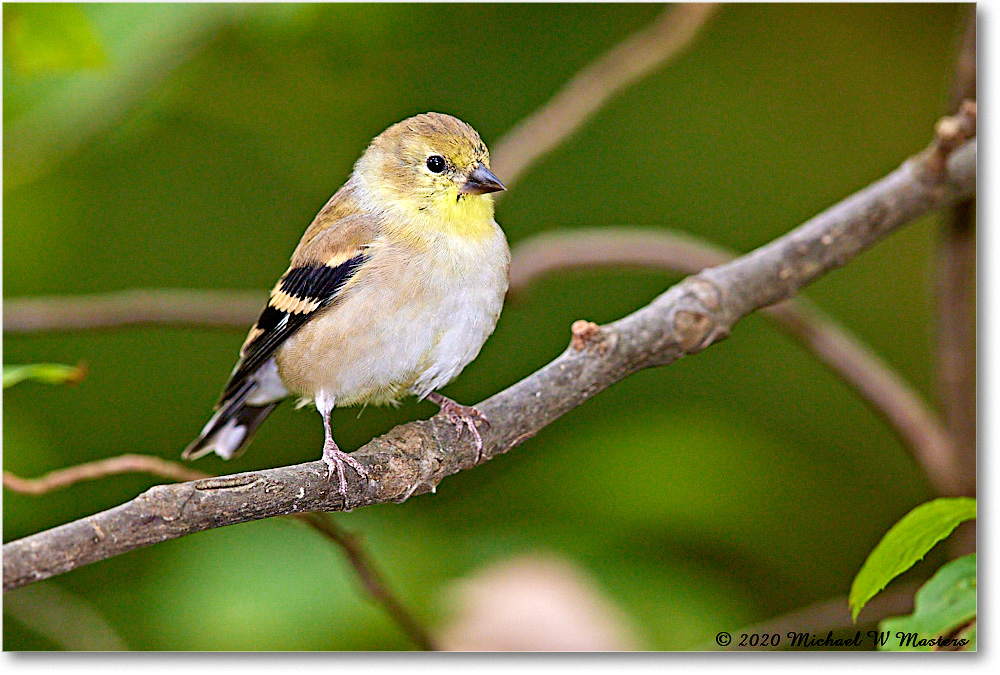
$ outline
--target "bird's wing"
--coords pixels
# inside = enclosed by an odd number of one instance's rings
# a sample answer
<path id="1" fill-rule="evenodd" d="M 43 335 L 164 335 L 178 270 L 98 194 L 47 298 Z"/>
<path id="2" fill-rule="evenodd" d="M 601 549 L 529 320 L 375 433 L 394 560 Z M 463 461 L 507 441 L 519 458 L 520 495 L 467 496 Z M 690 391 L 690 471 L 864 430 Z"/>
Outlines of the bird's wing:
<path id="1" fill-rule="evenodd" d="M 289 267 L 272 290 L 267 305 L 250 331 L 241 349 L 241 357 L 224 389 L 218 407 L 249 392 L 256 372 L 270 359 L 284 342 L 309 321 L 334 304 L 349 281 L 368 261 L 377 242 L 377 228 L 371 218 L 359 215 L 350 215 L 321 228 L 310 227 L 294 254 Z"/>

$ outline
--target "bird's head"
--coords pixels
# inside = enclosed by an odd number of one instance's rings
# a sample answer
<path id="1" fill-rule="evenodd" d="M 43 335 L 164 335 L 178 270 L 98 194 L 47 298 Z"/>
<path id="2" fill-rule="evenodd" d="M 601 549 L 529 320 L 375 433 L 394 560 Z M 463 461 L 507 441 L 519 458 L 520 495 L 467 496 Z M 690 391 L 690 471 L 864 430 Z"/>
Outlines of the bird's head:
<path id="1" fill-rule="evenodd" d="M 404 120 L 390 127 L 374 139 L 355 167 L 355 175 L 371 205 L 431 228 L 439 227 L 461 234 L 474 235 L 492 222 L 493 204 L 491 193 L 504 190 L 503 183 L 489 170 L 489 152 L 479 135 L 471 126 L 452 116 L 438 113 L 425 113 Z"/>

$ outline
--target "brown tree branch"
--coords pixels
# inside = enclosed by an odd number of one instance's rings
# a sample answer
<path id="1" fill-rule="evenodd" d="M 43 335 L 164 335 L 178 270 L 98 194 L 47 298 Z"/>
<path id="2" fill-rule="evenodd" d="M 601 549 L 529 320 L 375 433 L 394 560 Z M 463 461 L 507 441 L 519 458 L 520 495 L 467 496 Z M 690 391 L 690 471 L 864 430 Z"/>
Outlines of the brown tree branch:
<path id="1" fill-rule="evenodd" d="M 785 300 L 816 279 L 846 263 L 916 217 L 968 197 L 975 191 L 977 146 L 973 138 L 954 150 L 942 167 L 938 144 L 908 161 L 892 173 L 761 248 L 678 283 L 648 305 L 606 327 L 577 321 L 570 349 L 543 368 L 477 406 L 493 423 L 483 434 L 484 446 L 480 454 L 468 434 L 459 439 L 455 427 L 441 416 L 399 426 L 353 453 L 372 479 L 366 483 L 349 471 L 346 498 L 330 480 L 322 461 L 156 487 L 115 508 L 4 545 L 4 589 L 11 589 L 145 546 L 207 529 L 281 515 L 314 511 L 337 511 L 380 503 L 404 501 L 414 494 L 432 491 L 445 477 L 510 450 L 562 415 L 628 375 L 648 367 L 666 365 L 724 339 L 740 319 L 759 308 Z"/>
<path id="2" fill-rule="evenodd" d="M 522 120 L 497 143 L 492 154 L 492 169 L 502 177 L 509 190 L 533 163 L 559 145 L 620 90 L 638 81 L 688 47 L 717 8 L 715 4 L 707 3 L 676 4 L 662 13 L 652 24 L 630 36 L 577 73 L 549 102 Z"/>
<path id="3" fill-rule="evenodd" d="M 82 464 L 51 472 L 38 478 L 27 479 L 3 470 L 3 487 L 15 492 L 36 496 L 67 487 L 78 482 L 126 473 L 145 473 L 177 481 L 193 481 L 210 478 L 211 475 L 178 463 L 147 455 L 127 454 L 115 457 Z M 343 530 L 323 513 L 301 513 L 288 516 L 304 523 L 340 548 L 357 574 L 365 591 L 394 619 L 399 626 L 422 650 L 434 650 L 434 645 L 428 633 L 390 590 L 389 584 L 357 537 Z"/>
<path id="4" fill-rule="evenodd" d="M 805 298 L 799 297 L 763 309 L 762 313 L 803 346 L 859 393 L 874 411 L 885 419 L 906 447 L 910 449 L 934 490 L 945 495 L 959 495 L 962 489 L 950 439 L 937 416 L 899 375 L 875 353 Z M 733 260 L 734 254 L 689 236 L 670 232 L 603 228 L 542 234 L 523 241 L 512 251 L 511 294 L 521 292 L 537 278 L 554 271 L 580 267 L 627 265 L 669 270 L 689 274 Z"/>
<path id="5" fill-rule="evenodd" d="M 976 495 L 976 441 L 977 437 L 976 398 L 976 257 L 975 198 L 969 198 L 956 204 L 944 213 L 938 235 L 936 266 L 937 363 L 940 398 L 946 424 L 955 445 L 956 478 L 960 486 L 960 494 L 971 496 Z M 971 4 L 967 10 L 966 23 L 958 54 L 950 106 L 952 110 L 960 109 L 964 101 L 976 98 L 976 6 Z"/>

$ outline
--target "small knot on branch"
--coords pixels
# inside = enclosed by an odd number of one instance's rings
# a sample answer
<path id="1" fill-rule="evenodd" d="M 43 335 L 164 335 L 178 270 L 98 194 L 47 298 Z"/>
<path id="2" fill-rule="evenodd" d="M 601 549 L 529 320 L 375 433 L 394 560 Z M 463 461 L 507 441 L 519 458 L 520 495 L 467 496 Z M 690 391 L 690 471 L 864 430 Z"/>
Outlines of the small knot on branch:
<path id="1" fill-rule="evenodd" d="M 596 323 L 585 320 L 576 320 L 571 327 L 571 346 L 574 351 L 581 351 L 596 352 L 600 355 L 605 355 L 611 346 L 610 336 Z"/>
<path id="2" fill-rule="evenodd" d="M 728 336 L 728 329 L 717 315 L 722 311 L 722 300 L 719 287 L 709 279 L 701 276 L 687 278 L 683 283 L 690 302 L 687 309 L 678 309 L 673 315 L 672 322 L 675 339 L 683 351 L 688 354 L 699 351 Z"/>
<path id="3" fill-rule="evenodd" d="M 676 334 L 678 343 L 686 354 L 700 349 L 707 345 L 714 323 L 710 317 L 706 315 L 685 310 L 675 312 L 674 319 L 674 330 Z"/>
<path id="4" fill-rule="evenodd" d="M 951 153 L 962 144 L 976 136 L 977 116 L 977 103 L 972 100 L 964 100 L 957 115 L 941 118 L 935 126 L 935 139 L 926 158 L 924 163 L 928 178 L 935 181 L 941 181 L 947 172 L 947 161 Z"/>
<path id="5" fill-rule="evenodd" d="M 976 135 L 977 113 L 977 103 L 972 100 L 965 100 L 961 105 L 959 111 L 956 115 L 940 119 L 935 127 L 935 134 L 939 145 L 944 146 L 949 152 L 962 143 Z"/>

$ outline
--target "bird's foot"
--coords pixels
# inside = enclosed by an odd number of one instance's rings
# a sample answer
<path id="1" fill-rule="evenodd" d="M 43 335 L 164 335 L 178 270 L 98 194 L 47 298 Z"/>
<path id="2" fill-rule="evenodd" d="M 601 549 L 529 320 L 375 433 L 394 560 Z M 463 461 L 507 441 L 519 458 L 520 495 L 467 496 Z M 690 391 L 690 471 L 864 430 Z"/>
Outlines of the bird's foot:
<path id="1" fill-rule="evenodd" d="M 469 429 L 475 441 L 477 451 L 476 460 L 477 464 L 482 460 L 483 440 L 476 423 L 481 421 L 488 429 L 491 423 L 484 414 L 473 406 L 464 406 L 436 392 L 432 392 L 427 398 L 432 402 L 440 406 L 442 412 L 446 417 L 458 429 L 458 438 L 461 438 L 464 428 Z"/>
<path id="2" fill-rule="evenodd" d="M 341 451 L 337 445 L 331 441 L 324 444 L 322 459 L 327 467 L 329 479 L 336 473 L 339 483 L 339 491 L 346 504 L 347 497 L 346 488 L 345 463 L 352 467 L 359 476 L 365 481 L 369 480 L 369 474 L 363 465 L 348 454 Z"/>

